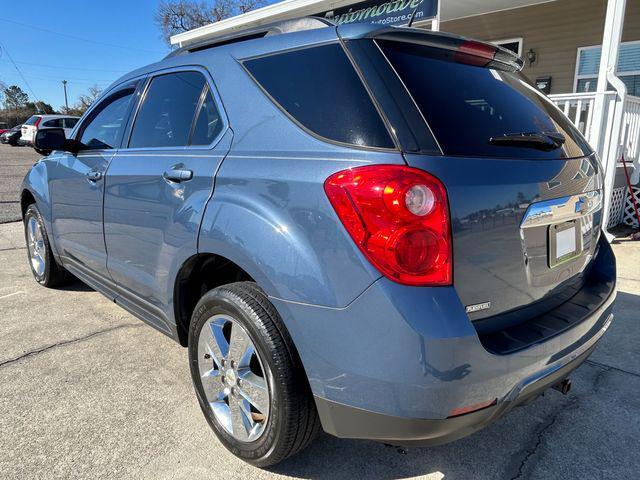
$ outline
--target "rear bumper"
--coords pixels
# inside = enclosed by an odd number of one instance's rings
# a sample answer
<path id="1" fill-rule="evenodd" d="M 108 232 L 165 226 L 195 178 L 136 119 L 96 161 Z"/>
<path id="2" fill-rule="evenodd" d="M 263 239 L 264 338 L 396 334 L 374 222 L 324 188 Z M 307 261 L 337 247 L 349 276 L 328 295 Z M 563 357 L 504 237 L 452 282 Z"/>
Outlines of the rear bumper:
<path id="1" fill-rule="evenodd" d="M 413 419 L 380 414 L 316 397 L 316 404 L 323 427 L 326 432 L 340 438 L 366 439 L 407 446 L 433 446 L 451 442 L 472 434 L 497 420 L 516 406 L 528 402 L 567 377 L 586 360 L 595 348 L 595 344 L 563 366 L 515 391 L 512 399 L 508 399 L 489 407 L 467 414 L 445 419 Z M 612 314 L 608 320 L 610 324 Z"/>
<path id="2" fill-rule="evenodd" d="M 324 430 L 338 437 L 372 439 L 401 444 L 436 444 L 451 441 L 476 431 L 564 378 L 587 358 L 610 324 L 615 296 L 615 260 L 610 246 L 604 241 L 594 264 L 594 270 L 608 286 L 597 306 L 568 329 L 513 353 L 501 355 L 487 351 L 453 287 L 434 288 L 406 287 L 381 278 L 345 308 L 330 308 L 272 300 L 286 324 L 300 355 L 311 386 Z M 495 406 L 450 419 L 453 411 L 473 405 L 486 404 L 495 400 Z"/>

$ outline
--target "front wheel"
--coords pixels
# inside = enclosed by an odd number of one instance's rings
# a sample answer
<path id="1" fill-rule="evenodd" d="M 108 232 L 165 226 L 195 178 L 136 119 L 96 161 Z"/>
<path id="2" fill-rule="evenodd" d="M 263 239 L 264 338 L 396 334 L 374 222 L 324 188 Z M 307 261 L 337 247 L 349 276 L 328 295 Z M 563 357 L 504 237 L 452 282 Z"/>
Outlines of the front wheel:
<path id="1" fill-rule="evenodd" d="M 272 465 L 296 453 L 308 445 L 319 429 L 319 420 L 307 380 L 292 342 L 277 312 L 264 293 L 253 282 L 241 282 L 219 287 L 205 294 L 196 307 L 192 317 L 189 334 L 189 356 L 192 378 L 200 405 L 210 425 L 224 446 L 238 457 L 254 465 L 262 467 Z"/>
<path id="2" fill-rule="evenodd" d="M 43 219 L 35 203 L 28 206 L 25 213 L 24 220 L 25 238 L 27 245 L 27 251 L 29 262 L 33 276 L 37 282 L 46 287 L 55 287 L 65 282 L 68 278 L 68 274 L 62 267 L 58 265 L 53 255 L 45 228 Z"/>

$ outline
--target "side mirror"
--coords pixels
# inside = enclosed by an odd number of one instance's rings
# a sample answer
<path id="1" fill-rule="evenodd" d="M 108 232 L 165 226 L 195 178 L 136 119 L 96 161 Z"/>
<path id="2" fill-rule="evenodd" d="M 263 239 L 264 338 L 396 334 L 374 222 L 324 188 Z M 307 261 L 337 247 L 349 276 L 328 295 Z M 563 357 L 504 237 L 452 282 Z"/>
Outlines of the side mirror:
<path id="1" fill-rule="evenodd" d="M 37 130 L 34 142 L 34 146 L 36 150 L 49 154 L 53 151 L 67 151 L 73 153 L 77 153 L 79 150 L 79 143 L 74 140 L 66 140 L 64 129 L 60 128 L 46 128 Z"/>

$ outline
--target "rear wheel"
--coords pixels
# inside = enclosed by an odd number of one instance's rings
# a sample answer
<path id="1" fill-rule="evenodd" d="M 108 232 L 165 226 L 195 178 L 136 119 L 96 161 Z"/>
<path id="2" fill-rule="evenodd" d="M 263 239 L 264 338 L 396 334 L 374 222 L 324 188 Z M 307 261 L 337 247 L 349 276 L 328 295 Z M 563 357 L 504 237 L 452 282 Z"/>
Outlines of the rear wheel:
<path id="1" fill-rule="evenodd" d="M 292 343 L 275 309 L 261 290 L 252 282 L 242 282 L 216 288 L 203 296 L 193 313 L 189 335 L 189 356 L 192 377 L 200 405 L 210 425 L 224 446 L 238 457 L 254 465 L 263 467 L 277 463 L 307 446 L 319 430 L 319 421 L 308 383 Z"/>
<path id="2" fill-rule="evenodd" d="M 46 287 L 54 287 L 63 283 L 68 279 L 68 274 L 62 267 L 58 265 L 52 253 L 48 237 L 44 226 L 44 222 L 36 204 L 30 204 L 25 213 L 24 220 L 25 238 L 27 246 L 27 253 L 32 273 L 37 282 Z"/>

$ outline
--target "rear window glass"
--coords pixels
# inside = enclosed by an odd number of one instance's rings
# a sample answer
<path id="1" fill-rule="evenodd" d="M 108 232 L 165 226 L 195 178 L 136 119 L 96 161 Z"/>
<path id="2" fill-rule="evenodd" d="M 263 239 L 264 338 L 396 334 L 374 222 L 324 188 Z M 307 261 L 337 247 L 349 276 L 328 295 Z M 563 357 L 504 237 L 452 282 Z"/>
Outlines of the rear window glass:
<path id="1" fill-rule="evenodd" d="M 26 125 L 34 125 L 36 121 L 36 120 L 40 117 L 35 115 L 31 117 L 23 124 Z"/>
<path id="2" fill-rule="evenodd" d="M 415 44 L 384 40 L 379 40 L 379 44 L 392 65 L 399 74 L 430 126 L 444 153 L 450 155 L 519 158 L 570 158 L 590 154 L 591 150 L 573 124 L 547 99 L 531 85 L 521 73 L 498 70 L 454 62 L 450 57 L 435 49 Z M 497 145 L 490 143 L 489 139 L 506 135 L 560 132 L 565 138 L 565 143 L 561 147 L 549 150 L 505 144 Z"/>
<path id="3" fill-rule="evenodd" d="M 394 149 L 394 145 L 371 99 L 341 46 L 336 43 L 314 47 L 247 60 L 244 65 L 254 78 L 282 109 L 305 128 L 320 136 L 337 142 L 354 145 Z"/>

